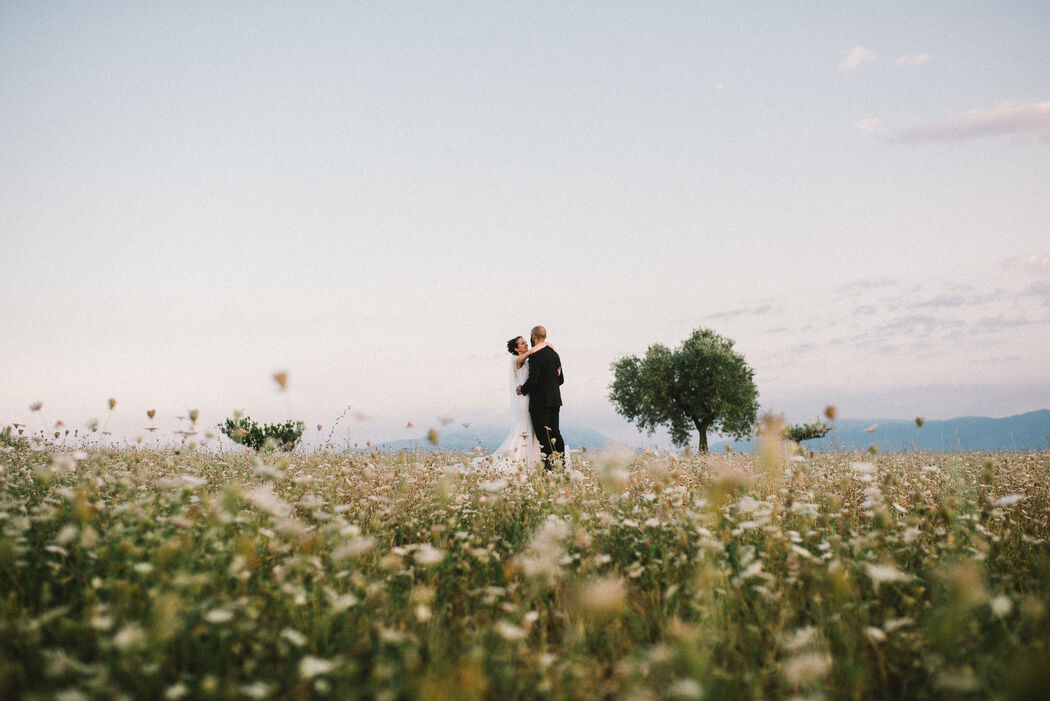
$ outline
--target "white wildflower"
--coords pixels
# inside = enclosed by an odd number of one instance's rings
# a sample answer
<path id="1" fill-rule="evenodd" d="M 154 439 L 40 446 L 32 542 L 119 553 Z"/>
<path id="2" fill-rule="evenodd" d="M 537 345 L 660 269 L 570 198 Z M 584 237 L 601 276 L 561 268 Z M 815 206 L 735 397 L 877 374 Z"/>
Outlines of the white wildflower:
<path id="1" fill-rule="evenodd" d="M 504 639 L 511 642 L 521 640 L 525 638 L 527 633 L 524 629 L 510 622 L 505 619 L 501 619 L 496 623 L 494 627 L 497 634 Z"/>
<path id="2" fill-rule="evenodd" d="M 376 539 L 371 536 L 355 536 L 345 543 L 338 545 L 332 550 L 331 555 L 333 561 L 340 562 L 350 558 L 359 556 L 373 549 L 376 543 Z"/>
<path id="3" fill-rule="evenodd" d="M 517 560 L 524 573 L 529 576 L 547 575 L 553 578 L 557 577 L 561 571 L 560 563 L 565 553 L 563 546 L 563 541 L 570 533 L 569 525 L 565 521 L 551 514 L 544 523 L 535 533 L 527 549 Z"/>
<path id="4" fill-rule="evenodd" d="M 761 575 L 764 567 L 761 560 L 756 560 L 740 573 L 740 579 L 744 580 Z"/>
<path id="5" fill-rule="evenodd" d="M 292 508 L 290 504 L 275 494 L 270 485 L 263 485 L 255 487 L 245 494 L 244 497 L 247 501 L 263 511 L 282 518 L 290 516 L 292 512 Z"/>
<path id="6" fill-rule="evenodd" d="M 914 624 L 914 619 L 907 617 L 902 617 L 888 620 L 883 624 L 882 628 L 886 633 L 891 633 L 900 628 Z"/>
<path id="7" fill-rule="evenodd" d="M 891 582 L 905 582 L 914 579 L 913 575 L 903 572 L 892 566 L 872 563 L 867 563 L 865 566 L 866 573 L 876 586 L 882 583 Z"/>
<path id="8" fill-rule="evenodd" d="M 358 598 L 352 593 L 348 593 L 336 596 L 331 599 L 331 608 L 333 613 L 339 613 L 352 607 L 359 602 Z"/>
<path id="9" fill-rule="evenodd" d="M 114 646 L 121 650 L 127 650 L 143 646 L 146 640 L 146 636 L 141 628 L 133 624 L 129 624 L 123 628 L 114 636 L 113 641 Z"/>
<path id="10" fill-rule="evenodd" d="M 501 478 L 502 479 L 490 480 L 484 480 L 479 483 L 479 487 L 484 491 L 492 493 L 498 492 L 508 486 L 509 483 L 507 479 Z"/>
<path id="11" fill-rule="evenodd" d="M 264 682 L 258 681 L 240 687 L 240 692 L 249 698 L 260 700 L 268 698 L 272 695 L 273 691 L 272 687 Z"/>
<path id="12" fill-rule="evenodd" d="M 226 623 L 232 620 L 234 616 L 230 610 L 223 608 L 217 608 L 209 611 L 204 617 L 206 621 L 216 624 Z"/>
<path id="13" fill-rule="evenodd" d="M 1013 608 L 1013 604 L 1010 598 L 1004 595 L 1000 595 L 991 600 L 990 605 L 992 612 L 999 618 L 1004 618 L 1012 612 Z"/>
<path id="14" fill-rule="evenodd" d="M 791 544 L 790 549 L 797 554 L 807 559 L 818 561 L 819 559 L 817 556 L 813 555 L 810 551 L 803 547 L 795 544 Z"/>
<path id="15" fill-rule="evenodd" d="M 163 697 L 169 701 L 177 701 L 185 697 L 189 694 L 189 688 L 184 683 L 180 682 L 166 688 Z"/>
<path id="16" fill-rule="evenodd" d="M 56 537 L 56 543 L 59 545 L 66 545 L 76 537 L 78 533 L 78 528 L 72 524 L 67 524 L 61 529 Z"/>
<path id="17" fill-rule="evenodd" d="M 808 652 L 790 658 L 783 664 L 783 672 L 786 679 L 793 685 L 804 685 L 813 682 L 827 674 L 830 670 L 832 665 L 831 657 L 825 653 L 819 652 Z"/>
<path id="18" fill-rule="evenodd" d="M 303 647 L 308 641 L 307 637 L 297 630 L 289 627 L 281 631 L 280 636 L 292 644 L 297 647 Z"/>
<path id="19" fill-rule="evenodd" d="M 324 675 L 329 673 L 337 666 L 336 662 L 307 655 L 300 661 L 299 668 L 300 676 L 304 679 L 308 680 L 318 676 Z"/>
<path id="20" fill-rule="evenodd" d="M 817 629 L 812 626 L 807 626 L 796 630 L 787 635 L 782 642 L 784 649 L 790 652 L 794 652 L 813 645 L 817 640 Z"/>
<path id="21" fill-rule="evenodd" d="M 702 694 L 702 689 L 699 683 L 693 679 L 686 678 L 676 680 L 667 688 L 667 695 L 672 698 L 695 699 L 701 698 Z"/>
<path id="22" fill-rule="evenodd" d="M 417 548 L 414 558 L 415 562 L 420 565 L 427 567 L 435 565 L 445 559 L 445 551 L 428 544 L 423 544 Z"/>
<path id="23" fill-rule="evenodd" d="M 869 626 L 865 628 L 865 635 L 872 643 L 880 643 L 887 640 L 887 635 L 883 630 L 877 627 Z"/>

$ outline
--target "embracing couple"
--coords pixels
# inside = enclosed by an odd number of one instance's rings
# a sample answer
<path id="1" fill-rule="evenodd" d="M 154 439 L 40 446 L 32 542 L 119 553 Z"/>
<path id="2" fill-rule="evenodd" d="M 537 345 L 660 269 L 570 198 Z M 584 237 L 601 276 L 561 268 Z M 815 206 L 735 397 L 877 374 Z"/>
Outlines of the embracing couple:
<path id="1" fill-rule="evenodd" d="M 510 433 L 494 454 L 496 458 L 519 464 L 531 465 L 542 457 L 545 469 L 552 469 L 556 455 L 565 452 L 565 445 L 559 429 L 559 412 L 562 405 L 560 387 L 565 381 L 559 355 L 546 341 L 546 329 L 537 325 L 531 332 L 531 350 L 523 337 L 516 337 L 507 342 L 508 350 L 513 357 L 510 364 L 510 388 L 514 422 Z"/>

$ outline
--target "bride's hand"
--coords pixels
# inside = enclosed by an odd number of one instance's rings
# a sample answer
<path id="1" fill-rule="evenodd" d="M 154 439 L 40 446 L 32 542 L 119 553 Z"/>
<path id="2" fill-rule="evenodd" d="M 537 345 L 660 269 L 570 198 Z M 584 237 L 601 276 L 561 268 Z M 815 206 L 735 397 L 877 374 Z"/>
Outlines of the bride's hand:
<path id="1" fill-rule="evenodd" d="M 548 343 L 545 341 L 534 346 L 526 353 L 526 357 L 544 348 L 550 347 Z"/>

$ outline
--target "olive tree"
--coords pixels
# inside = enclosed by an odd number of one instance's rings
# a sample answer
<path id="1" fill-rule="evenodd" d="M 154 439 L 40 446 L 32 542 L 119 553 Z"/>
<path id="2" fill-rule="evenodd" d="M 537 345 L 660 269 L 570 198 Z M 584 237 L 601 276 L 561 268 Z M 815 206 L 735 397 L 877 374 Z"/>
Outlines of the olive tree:
<path id="1" fill-rule="evenodd" d="M 693 430 L 699 434 L 699 450 L 704 453 L 708 450 L 707 435 L 712 430 L 741 439 L 752 433 L 757 420 L 758 405 L 753 373 L 741 354 L 733 350 L 732 341 L 708 329 L 698 329 L 674 351 L 660 344 L 650 346 L 644 358 L 634 356 L 624 357 L 612 364 L 614 378 L 610 386 L 610 400 L 615 404 L 617 412 L 651 435 L 657 427 L 667 425 L 674 445 L 685 446 Z"/>

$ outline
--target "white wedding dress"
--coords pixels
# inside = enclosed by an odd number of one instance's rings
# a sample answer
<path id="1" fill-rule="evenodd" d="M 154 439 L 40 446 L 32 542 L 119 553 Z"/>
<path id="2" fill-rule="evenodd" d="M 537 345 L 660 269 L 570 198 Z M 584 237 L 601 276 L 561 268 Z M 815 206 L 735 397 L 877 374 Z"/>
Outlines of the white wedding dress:
<path id="1" fill-rule="evenodd" d="M 531 466 L 542 458 L 540 447 L 533 430 L 529 413 L 529 397 L 516 394 L 516 388 L 525 382 L 528 377 L 529 367 L 526 361 L 519 370 L 516 366 L 518 356 L 513 356 L 510 361 L 509 370 L 509 388 L 512 413 L 512 426 L 510 432 L 493 455 L 493 462 L 505 467 L 516 467 Z"/>

